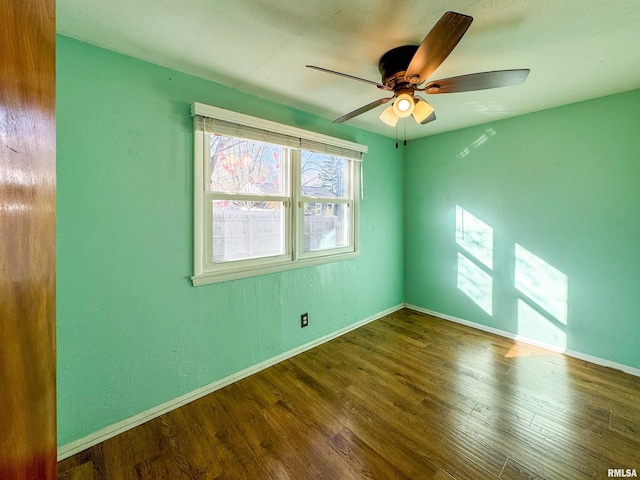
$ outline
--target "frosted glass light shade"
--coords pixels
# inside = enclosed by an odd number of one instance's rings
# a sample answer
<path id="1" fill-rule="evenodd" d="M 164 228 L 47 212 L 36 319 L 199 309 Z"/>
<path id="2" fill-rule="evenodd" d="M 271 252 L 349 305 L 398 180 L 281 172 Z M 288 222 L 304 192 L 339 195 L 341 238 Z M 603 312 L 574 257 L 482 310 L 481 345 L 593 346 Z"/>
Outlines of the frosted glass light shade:
<path id="1" fill-rule="evenodd" d="M 435 109 L 427 102 L 423 100 L 418 100 L 415 105 L 413 111 L 413 116 L 417 123 L 421 123 L 425 121 L 431 114 Z"/>
<path id="2" fill-rule="evenodd" d="M 397 115 L 395 114 L 393 106 L 388 106 L 382 113 L 379 118 L 385 123 L 391 127 L 395 127 L 399 119 Z"/>

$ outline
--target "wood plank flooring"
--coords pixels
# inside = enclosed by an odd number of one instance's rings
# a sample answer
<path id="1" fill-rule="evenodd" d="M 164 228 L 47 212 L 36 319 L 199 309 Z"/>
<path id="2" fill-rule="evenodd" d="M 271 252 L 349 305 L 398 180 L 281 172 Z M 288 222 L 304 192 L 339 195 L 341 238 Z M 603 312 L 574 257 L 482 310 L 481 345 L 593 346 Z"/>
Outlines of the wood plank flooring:
<path id="1" fill-rule="evenodd" d="M 640 378 L 404 309 L 376 321 L 171 412 L 58 463 L 58 480 L 259 479 L 435 479 L 439 480 L 530 479 L 605 479 L 609 469 L 640 469 Z"/>

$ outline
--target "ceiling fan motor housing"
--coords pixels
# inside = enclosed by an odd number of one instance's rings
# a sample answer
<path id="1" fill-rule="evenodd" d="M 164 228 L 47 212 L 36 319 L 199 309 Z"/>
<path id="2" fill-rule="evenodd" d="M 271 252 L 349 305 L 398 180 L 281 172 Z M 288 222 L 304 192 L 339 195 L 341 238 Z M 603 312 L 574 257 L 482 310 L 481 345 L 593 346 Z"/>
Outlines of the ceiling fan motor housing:
<path id="1" fill-rule="evenodd" d="M 418 46 L 412 45 L 404 45 L 406 46 L 397 47 L 387 52 L 380 58 L 378 67 L 382 77 L 382 83 L 393 88 L 399 83 L 404 83 L 404 73 L 412 59 L 418 48 Z M 403 82 L 397 82 L 400 77 Z"/>

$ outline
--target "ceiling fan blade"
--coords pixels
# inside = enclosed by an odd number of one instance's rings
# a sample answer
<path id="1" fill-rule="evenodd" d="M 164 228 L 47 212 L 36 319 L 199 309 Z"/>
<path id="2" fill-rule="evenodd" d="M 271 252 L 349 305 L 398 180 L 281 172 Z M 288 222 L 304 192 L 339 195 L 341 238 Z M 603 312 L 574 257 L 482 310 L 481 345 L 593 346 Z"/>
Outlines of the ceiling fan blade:
<path id="1" fill-rule="evenodd" d="M 426 80 L 438 67 L 447 57 L 459 42 L 473 21 L 473 17 L 455 12 L 446 12 L 427 35 L 414 55 L 405 73 L 405 80 L 410 83 L 415 84 L 419 84 Z"/>
<path id="2" fill-rule="evenodd" d="M 306 67 L 320 71 L 344 77 L 366 83 L 374 85 L 380 89 L 387 90 L 392 90 L 391 88 L 383 84 L 369 80 L 347 74 L 331 70 L 316 66 L 310 65 L 306 65 Z"/>
<path id="3" fill-rule="evenodd" d="M 530 71 L 529 69 L 515 69 L 513 70 L 506 70 L 483 72 L 453 77 L 432 81 L 426 84 L 424 93 L 431 94 L 452 93 L 472 91 L 496 88 L 520 84 L 525 81 Z"/>
<path id="4" fill-rule="evenodd" d="M 339 118 L 333 121 L 333 123 L 341 123 L 357 116 L 371 110 L 376 107 L 386 103 L 395 97 L 390 97 L 388 98 L 383 98 L 370 103 L 351 112 L 346 114 Z"/>

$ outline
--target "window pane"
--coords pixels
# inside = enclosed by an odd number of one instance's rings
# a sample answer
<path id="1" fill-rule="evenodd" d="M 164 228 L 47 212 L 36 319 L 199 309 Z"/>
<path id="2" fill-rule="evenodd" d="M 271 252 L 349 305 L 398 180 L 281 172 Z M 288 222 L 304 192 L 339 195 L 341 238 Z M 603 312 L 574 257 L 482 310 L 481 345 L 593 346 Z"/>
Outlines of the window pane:
<path id="1" fill-rule="evenodd" d="M 223 136 L 211 135 L 210 167 L 211 173 L 210 191 L 226 193 L 241 193 L 255 195 L 282 195 L 285 184 L 284 173 L 286 167 L 282 167 L 281 163 L 284 159 L 283 148 L 279 146 L 253 141 Z"/>
<path id="2" fill-rule="evenodd" d="M 348 184 L 345 175 L 346 159 L 318 153 L 301 151 L 301 195 L 311 197 L 338 198 L 346 198 L 348 191 Z"/>
<path id="3" fill-rule="evenodd" d="M 347 204 L 335 203 L 304 203 L 304 251 L 306 252 L 350 246 L 349 237 L 349 207 Z"/>
<path id="4" fill-rule="evenodd" d="M 254 258 L 281 255 L 285 253 L 285 210 L 283 202 L 222 201 L 218 200 L 212 202 L 213 210 L 213 262 L 217 263 Z"/>

